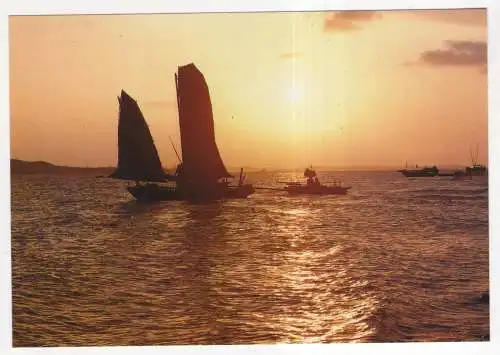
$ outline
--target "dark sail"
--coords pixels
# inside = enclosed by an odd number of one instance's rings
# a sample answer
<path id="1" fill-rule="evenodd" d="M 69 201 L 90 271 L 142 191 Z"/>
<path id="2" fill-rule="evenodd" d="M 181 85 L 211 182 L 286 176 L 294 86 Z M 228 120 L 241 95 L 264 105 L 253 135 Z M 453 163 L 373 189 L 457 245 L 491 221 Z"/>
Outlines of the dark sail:
<path id="1" fill-rule="evenodd" d="M 212 182 L 224 177 L 232 177 L 227 171 L 222 160 L 215 141 L 214 124 L 211 101 L 208 87 L 202 73 L 192 63 L 187 65 L 179 67 L 176 77 L 177 96 L 179 113 L 179 120 L 181 141 L 183 164 L 183 176 L 186 180 L 190 180 L 204 182 Z"/>
<path id="2" fill-rule="evenodd" d="M 135 100 L 122 90 L 120 98 L 118 96 L 119 106 L 118 143 L 118 165 L 116 170 L 111 176 L 112 178 L 156 182 L 166 181 L 167 177 L 163 169 L 149 129 L 141 111 Z"/>

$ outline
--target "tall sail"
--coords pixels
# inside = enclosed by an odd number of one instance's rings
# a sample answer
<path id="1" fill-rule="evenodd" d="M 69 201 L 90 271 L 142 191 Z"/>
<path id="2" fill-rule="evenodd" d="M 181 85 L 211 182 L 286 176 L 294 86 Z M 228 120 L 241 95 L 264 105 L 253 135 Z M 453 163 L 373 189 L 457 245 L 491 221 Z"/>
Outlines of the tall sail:
<path id="1" fill-rule="evenodd" d="M 215 141 L 214 123 L 209 90 L 203 74 L 192 63 L 187 65 L 179 67 L 176 76 L 177 97 L 178 103 L 180 132 L 183 163 L 183 175 L 186 180 L 212 182 L 224 177 L 232 177 L 227 171 L 222 160 Z"/>
<path id="2" fill-rule="evenodd" d="M 116 170 L 111 177 L 120 179 L 159 182 L 166 181 L 167 176 L 163 169 L 149 129 L 137 102 L 124 91 L 122 90 L 120 98 L 118 96 L 119 106 L 118 143 L 118 165 Z"/>

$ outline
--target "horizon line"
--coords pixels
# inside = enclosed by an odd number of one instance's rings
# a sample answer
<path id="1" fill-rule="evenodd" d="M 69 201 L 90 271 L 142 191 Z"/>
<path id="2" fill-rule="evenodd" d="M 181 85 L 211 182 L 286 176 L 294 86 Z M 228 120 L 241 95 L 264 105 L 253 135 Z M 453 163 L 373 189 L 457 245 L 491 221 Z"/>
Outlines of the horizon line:
<path id="1" fill-rule="evenodd" d="M 316 170 L 334 169 L 345 170 L 394 170 L 405 169 L 403 165 L 398 166 L 394 165 L 316 165 L 315 168 L 313 163 L 312 167 Z M 54 166 L 55 167 L 82 169 L 115 169 L 117 165 L 85 165 L 87 166 L 76 165 L 58 164 L 43 160 L 27 160 L 11 157 L 10 160 L 14 160 L 26 163 L 42 163 Z M 272 171 L 295 170 L 308 168 L 303 166 L 297 167 L 263 167 L 243 166 L 245 165 L 239 167 L 233 166 L 228 166 L 227 170 L 238 170 L 242 168 L 244 169 L 262 171 Z M 450 169 L 468 167 L 468 164 L 450 163 L 439 165 L 435 164 L 427 165 L 419 165 L 419 168 L 435 165 L 439 168 L 444 169 Z M 161 167 L 165 170 L 169 170 L 173 168 L 175 169 L 176 164 L 172 165 L 168 164 Z M 408 167 L 408 169 L 412 169 L 414 167 Z"/>

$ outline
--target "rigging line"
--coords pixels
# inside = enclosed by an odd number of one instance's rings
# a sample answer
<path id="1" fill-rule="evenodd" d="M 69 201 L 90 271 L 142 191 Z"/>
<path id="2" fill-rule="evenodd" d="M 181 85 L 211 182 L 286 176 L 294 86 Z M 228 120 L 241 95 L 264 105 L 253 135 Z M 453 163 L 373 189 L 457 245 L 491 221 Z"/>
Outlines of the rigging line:
<path id="1" fill-rule="evenodd" d="M 170 135 L 169 137 L 170 141 L 176 155 L 179 161 L 179 163 L 182 163 L 182 161 L 176 149 L 172 139 Z"/>
<path id="2" fill-rule="evenodd" d="M 174 73 L 174 78 L 176 94 L 177 112 L 178 125 L 177 126 L 179 129 L 179 136 L 181 140 L 181 149 L 182 147 L 182 139 L 180 129 L 181 122 L 179 121 L 181 120 L 180 116 L 181 112 L 180 101 L 179 84 L 178 79 L 178 73 Z M 182 163 L 182 161 L 179 156 L 175 148 L 171 137 L 169 135 L 169 138 L 180 162 Z"/>

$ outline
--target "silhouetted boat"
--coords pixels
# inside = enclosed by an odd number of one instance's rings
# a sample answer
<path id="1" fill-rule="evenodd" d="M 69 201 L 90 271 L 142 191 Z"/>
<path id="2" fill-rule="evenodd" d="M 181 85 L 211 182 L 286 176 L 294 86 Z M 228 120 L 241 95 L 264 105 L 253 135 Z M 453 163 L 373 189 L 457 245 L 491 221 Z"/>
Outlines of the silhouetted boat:
<path id="1" fill-rule="evenodd" d="M 472 163 L 472 166 L 467 167 L 463 170 L 459 170 L 454 173 L 454 180 L 467 178 L 471 178 L 474 176 L 488 176 L 488 168 L 484 165 L 477 163 L 478 150 L 478 146 L 474 155 L 470 147 L 470 155 Z"/>
<path id="2" fill-rule="evenodd" d="M 487 167 L 481 164 L 473 164 L 473 166 L 471 167 L 466 167 L 465 171 L 467 175 L 474 176 L 485 176 L 488 174 L 488 170 Z"/>
<path id="3" fill-rule="evenodd" d="M 404 176 L 409 177 L 434 177 L 439 175 L 439 169 L 435 166 L 431 166 L 433 167 L 428 167 L 412 169 L 407 169 L 407 168 L 399 170 Z"/>
<path id="4" fill-rule="evenodd" d="M 238 186 L 231 186 L 228 179 L 234 178 L 227 171 L 220 156 L 215 140 L 213 116 L 208 87 L 202 74 L 193 64 L 179 67 L 175 77 L 179 115 L 182 155 L 182 160 L 178 166 L 175 174 L 168 174 L 163 170 L 158 154 L 148 127 L 137 103 L 123 91 L 119 99 L 120 109 L 118 135 L 119 156 L 117 169 L 110 177 L 135 181 L 137 185 L 126 188 L 136 199 L 148 201 L 173 200 L 213 200 L 229 198 L 245 198 L 254 192 L 252 184 L 242 184 L 245 177 L 241 168 Z M 160 185 L 156 183 L 169 182 L 176 182 L 172 185 Z"/>
<path id="5" fill-rule="evenodd" d="M 475 155 L 474 153 L 473 153 L 471 148 L 469 148 L 472 165 L 473 166 L 467 167 L 465 169 L 465 174 L 469 176 L 485 176 L 488 174 L 488 170 L 486 166 L 478 163 L 479 144 L 476 149 Z"/>
<path id="6" fill-rule="evenodd" d="M 351 187 L 343 187 L 340 181 L 336 181 L 334 185 L 327 186 L 320 183 L 316 173 L 312 168 L 307 168 L 304 173 L 304 175 L 307 179 L 307 183 L 303 184 L 299 182 L 285 182 L 286 185 L 284 189 L 286 191 L 290 194 L 302 194 L 325 195 L 345 195 Z"/>
<path id="7" fill-rule="evenodd" d="M 486 166 L 477 164 L 478 165 L 474 165 L 471 167 L 467 167 L 463 170 L 458 170 L 454 172 L 453 176 L 453 180 L 467 179 L 472 179 L 473 176 L 488 176 L 488 171 Z"/>

